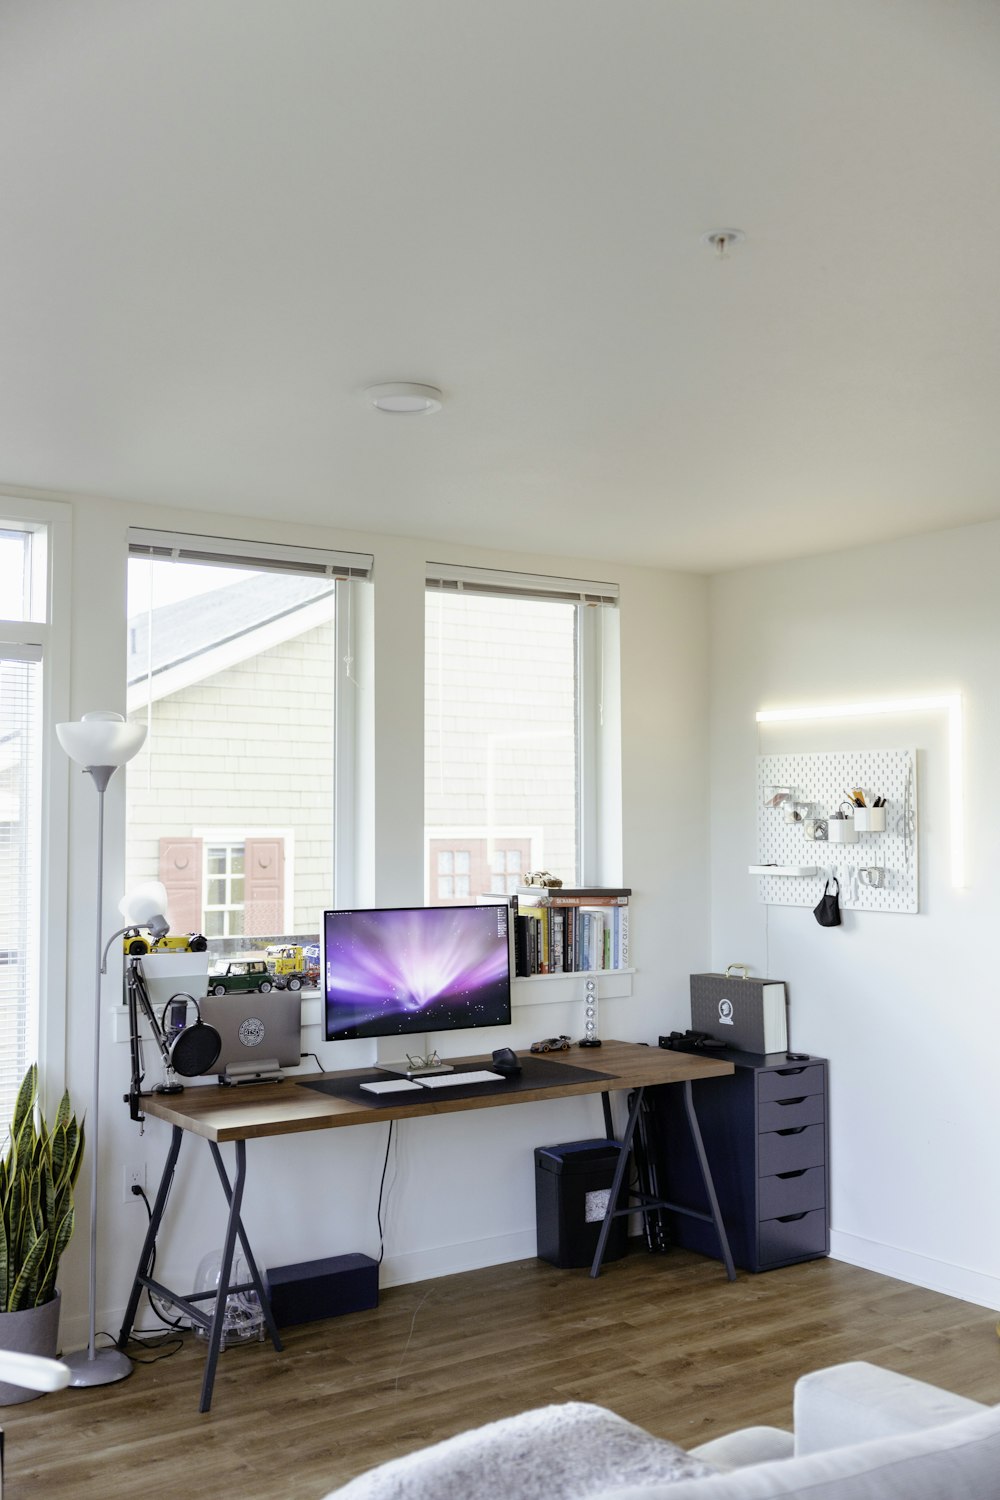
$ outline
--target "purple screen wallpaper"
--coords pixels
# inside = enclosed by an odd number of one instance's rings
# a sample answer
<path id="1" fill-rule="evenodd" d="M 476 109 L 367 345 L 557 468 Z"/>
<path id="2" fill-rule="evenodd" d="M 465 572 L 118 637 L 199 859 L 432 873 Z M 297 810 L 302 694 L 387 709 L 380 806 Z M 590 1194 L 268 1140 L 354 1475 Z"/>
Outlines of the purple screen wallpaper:
<path id="1" fill-rule="evenodd" d="M 362 910 L 324 913 L 326 1028 L 327 1041 L 509 1024 L 511 1017 L 507 906 L 482 906 Z"/>

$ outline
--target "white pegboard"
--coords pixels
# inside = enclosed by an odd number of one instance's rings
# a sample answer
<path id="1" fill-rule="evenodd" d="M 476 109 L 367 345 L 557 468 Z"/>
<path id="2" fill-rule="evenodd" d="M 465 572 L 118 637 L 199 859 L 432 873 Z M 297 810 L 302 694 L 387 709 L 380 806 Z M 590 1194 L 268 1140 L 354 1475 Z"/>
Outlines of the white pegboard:
<path id="1" fill-rule="evenodd" d="M 786 867 L 816 866 L 819 874 L 809 877 L 758 875 L 759 899 L 767 904 L 815 907 L 822 894 L 825 880 L 833 874 L 840 880 L 840 905 L 845 909 L 909 913 L 918 912 L 916 751 L 911 749 L 759 756 L 757 762 L 758 863 Z M 869 803 L 877 794 L 886 798 L 886 828 L 884 832 L 860 832 L 857 843 L 841 844 L 807 839 L 804 819 L 827 819 L 845 802 L 849 789 L 864 788 Z M 786 821 L 786 805 L 769 806 L 769 788 L 790 787 L 793 801 L 806 809 L 803 822 Z M 858 871 L 869 866 L 884 869 L 884 884 L 874 889 L 862 883 Z"/>

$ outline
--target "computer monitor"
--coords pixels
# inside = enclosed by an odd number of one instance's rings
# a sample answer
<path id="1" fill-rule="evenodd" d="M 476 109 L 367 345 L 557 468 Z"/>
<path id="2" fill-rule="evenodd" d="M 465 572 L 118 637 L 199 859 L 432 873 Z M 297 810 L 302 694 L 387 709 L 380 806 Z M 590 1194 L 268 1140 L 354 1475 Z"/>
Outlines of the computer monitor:
<path id="1" fill-rule="evenodd" d="M 509 910 L 505 903 L 481 905 L 327 911 L 323 913 L 323 980 L 325 1003 L 325 1036 L 328 1041 L 417 1035 L 507 1025 L 511 1023 L 511 987 Z"/>

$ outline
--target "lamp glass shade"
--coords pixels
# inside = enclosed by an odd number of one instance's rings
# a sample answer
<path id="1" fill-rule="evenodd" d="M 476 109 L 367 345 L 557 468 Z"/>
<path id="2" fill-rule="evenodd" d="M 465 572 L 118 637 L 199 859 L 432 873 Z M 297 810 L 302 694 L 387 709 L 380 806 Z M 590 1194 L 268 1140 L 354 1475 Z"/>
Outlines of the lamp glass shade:
<path id="1" fill-rule="evenodd" d="M 56 724 L 56 731 L 61 746 L 71 759 L 84 766 L 120 766 L 132 759 L 142 746 L 147 734 L 146 725 L 126 721 L 121 715 L 107 711 L 84 714 L 81 720 Z"/>
<path id="2" fill-rule="evenodd" d="M 155 919 L 166 921 L 167 902 L 168 898 L 165 886 L 159 881 L 148 881 L 136 886 L 125 895 L 119 904 L 119 910 L 130 926 L 143 927 Z"/>

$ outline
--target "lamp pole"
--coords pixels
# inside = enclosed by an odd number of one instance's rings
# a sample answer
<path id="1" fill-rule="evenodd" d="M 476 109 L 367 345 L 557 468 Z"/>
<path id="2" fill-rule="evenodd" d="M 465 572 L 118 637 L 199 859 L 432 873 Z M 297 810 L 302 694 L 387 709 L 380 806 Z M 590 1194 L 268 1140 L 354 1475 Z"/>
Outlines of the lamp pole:
<path id="1" fill-rule="evenodd" d="M 96 959 L 93 1026 L 93 1116 L 88 1133 L 91 1160 L 89 1302 L 89 1334 L 87 1348 L 67 1355 L 63 1362 L 70 1368 L 70 1386 L 89 1387 L 117 1382 L 132 1373 L 132 1361 L 115 1346 L 96 1348 L 96 1287 L 100 1101 L 100 1057 L 104 839 L 104 804 L 106 788 L 118 767 L 136 755 L 146 737 L 145 725 L 128 724 L 118 713 L 101 711 L 84 715 L 80 721 L 56 725 L 57 735 L 64 750 L 92 778 L 98 794 L 98 821 L 96 887 Z"/>
<path id="2" fill-rule="evenodd" d="M 87 1348 L 70 1354 L 63 1359 L 71 1371 L 69 1385 L 88 1387 L 112 1383 L 127 1377 L 133 1369 L 131 1360 L 115 1346 L 96 1349 L 96 1290 L 99 1139 L 100 1104 L 100 1034 L 103 944 L 102 939 L 104 843 L 104 803 L 106 787 L 118 767 L 114 765 L 94 765 L 83 768 L 93 779 L 98 795 L 98 823 L 96 889 L 96 955 L 92 1087 L 93 1119 L 90 1131 L 91 1203 L 89 1283 L 89 1327 Z"/>

